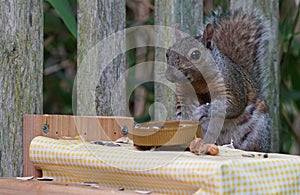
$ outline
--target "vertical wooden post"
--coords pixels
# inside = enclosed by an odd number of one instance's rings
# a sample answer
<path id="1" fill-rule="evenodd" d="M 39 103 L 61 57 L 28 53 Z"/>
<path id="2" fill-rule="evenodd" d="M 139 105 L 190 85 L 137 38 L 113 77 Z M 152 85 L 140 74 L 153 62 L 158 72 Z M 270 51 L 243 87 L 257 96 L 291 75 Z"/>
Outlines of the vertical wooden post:
<path id="1" fill-rule="evenodd" d="M 155 25 L 165 26 L 171 28 L 175 28 L 175 24 L 178 24 L 180 26 L 180 30 L 192 36 L 198 35 L 203 22 L 202 19 L 203 9 L 202 0 L 155 0 Z M 156 63 L 154 68 L 155 92 L 155 102 L 158 103 L 156 107 L 154 107 L 155 111 L 155 120 L 169 120 L 175 118 L 175 97 L 176 89 L 174 92 L 175 85 L 172 89 L 168 87 L 162 82 L 156 82 L 159 81 L 163 81 L 167 82 L 164 75 L 166 68 L 166 62 L 165 58 L 166 48 L 160 48 L 156 47 L 155 54 L 155 61 Z M 162 40 L 166 41 L 165 45 L 171 46 L 175 41 L 175 36 L 167 33 L 161 33 L 161 30 L 160 33 L 156 34 L 156 46 Z M 167 113 L 165 113 L 161 106 L 165 107 Z"/>
<path id="2" fill-rule="evenodd" d="M 22 115 L 26 113 L 42 113 L 42 82 L 43 60 L 43 0 L 14 0 L 6 1 L 2 0 L 0 3 L 0 43 L 0 105 L 0 176 L 9 177 L 22 175 Z"/>
<path id="3" fill-rule="evenodd" d="M 263 95 L 266 101 L 269 108 L 270 113 L 272 120 L 271 119 L 272 141 L 272 152 L 278 152 L 279 150 L 279 101 L 279 53 L 279 28 L 278 30 L 279 22 L 279 2 L 276 0 L 263 0 L 259 1 L 245 0 L 231 0 L 231 9 L 236 9 L 241 8 L 244 10 L 251 11 L 256 10 L 258 13 L 266 18 L 270 24 L 268 28 L 270 34 L 268 46 L 268 51 L 267 55 L 266 60 L 262 69 L 265 70 L 263 77 L 264 89 L 262 89 Z"/>
<path id="4" fill-rule="evenodd" d="M 113 115 L 126 115 L 125 109 L 126 101 L 126 89 L 124 80 L 118 80 L 126 70 L 125 53 L 126 46 L 125 37 L 125 32 L 115 33 L 125 29 L 125 0 L 80 0 L 78 3 L 78 62 L 77 87 L 77 109 L 76 113 L 79 115 L 102 115 L 106 116 Z M 118 85 L 118 89 L 114 88 Z"/>

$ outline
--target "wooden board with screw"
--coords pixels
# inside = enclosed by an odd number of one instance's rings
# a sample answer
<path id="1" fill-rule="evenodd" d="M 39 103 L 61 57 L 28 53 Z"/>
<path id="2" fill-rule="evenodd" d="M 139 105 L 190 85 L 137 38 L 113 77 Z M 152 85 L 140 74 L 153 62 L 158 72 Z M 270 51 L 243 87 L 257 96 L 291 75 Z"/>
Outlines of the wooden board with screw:
<path id="1" fill-rule="evenodd" d="M 103 116 L 82 116 L 60 115 L 24 115 L 23 118 L 23 176 L 30 176 L 32 175 L 37 177 L 41 176 L 41 171 L 35 169 L 32 164 L 29 158 L 29 151 L 30 143 L 33 138 L 37 136 L 44 136 L 52 138 L 61 138 L 65 137 L 74 138 L 79 136 L 83 139 L 88 141 L 103 140 L 115 140 L 123 136 L 122 132 L 122 128 L 127 127 L 128 131 L 127 136 L 132 139 L 132 133 L 134 122 L 132 117 L 125 117 Z M 124 134 L 124 128 L 123 131 Z"/>

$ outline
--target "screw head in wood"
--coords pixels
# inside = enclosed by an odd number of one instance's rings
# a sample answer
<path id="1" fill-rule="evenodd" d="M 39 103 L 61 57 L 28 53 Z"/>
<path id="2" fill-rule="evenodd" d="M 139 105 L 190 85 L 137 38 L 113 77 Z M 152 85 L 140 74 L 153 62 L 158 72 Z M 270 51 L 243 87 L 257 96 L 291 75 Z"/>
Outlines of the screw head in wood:
<path id="1" fill-rule="evenodd" d="M 48 124 L 44 124 L 42 128 L 43 133 L 47 134 L 49 132 L 49 128 Z"/>
<path id="2" fill-rule="evenodd" d="M 128 129 L 126 125 L 125 125 L 121 128 L 121 132 L 123 135 L 127 135 L 128 133 Z"/>

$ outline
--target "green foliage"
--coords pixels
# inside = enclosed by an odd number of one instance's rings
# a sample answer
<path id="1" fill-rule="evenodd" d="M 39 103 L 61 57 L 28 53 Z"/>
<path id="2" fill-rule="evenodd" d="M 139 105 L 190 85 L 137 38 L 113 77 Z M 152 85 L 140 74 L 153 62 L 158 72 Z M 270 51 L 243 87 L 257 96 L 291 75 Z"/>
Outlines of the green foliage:
<path id="1" fill-rule="evenodd" d="M 77 38 L 77 24 L 73 13 L 71 8 L 70 3 L 68 0 L 46 0 L 48 2 L 52 5 L 63 21 L 64 23 L 75 38 Z M 77 1 L 73 0 L 70 2 L 73 3 Z"/>
<path id="2" fill-rule="evenodd" d="M 300 84 L 299 80 L 300 76 L 300 42 L 299 31 L 300 27 L 299 23 L 300 5 L 297 7 L 293 6 L 294 2 L 290 1 L 285 1 L 281 0 L 280 3 L 281 16 L 280 27 L 281 59 L 280 64 L 281 71 L 280 102 L 281 100 L 280 109 L 281 117 L 280 140 L 280 152 L 286 153 L 290 152 L 292 147 L 299 144 L 300 138 L 299 136 L 300 128 L 297 124 L 299 120 L 300 100 Z"/>
<path id="3" fill-rule="evenodd" d="M 46 3 L 44 5 L 44 72 L 43 87 L 44 93 L 43 98 L 44 108 L 44 113 L 55 114 L 72 114 L 72 95 L 73 83 L 76 71 L 77 45 L 77 41 L 75 36 L 70 31 L 62 18 L 54 8 L 50 4 Z M 69 4 L 69 8 L 71 8 L 72 14 L 76 13 L 76 0 L 70 0 L 60 5 L 65 5 Z M 62 2 L 60 0 L 54 2 Z"/>
<path id="4" fill-rule="evenodd" d="M 214 0 L 213 3 L 214 7 L 218 7 L 218 9 L 227 10 L 229 9 L 230 5 L 230 0 Z"/>

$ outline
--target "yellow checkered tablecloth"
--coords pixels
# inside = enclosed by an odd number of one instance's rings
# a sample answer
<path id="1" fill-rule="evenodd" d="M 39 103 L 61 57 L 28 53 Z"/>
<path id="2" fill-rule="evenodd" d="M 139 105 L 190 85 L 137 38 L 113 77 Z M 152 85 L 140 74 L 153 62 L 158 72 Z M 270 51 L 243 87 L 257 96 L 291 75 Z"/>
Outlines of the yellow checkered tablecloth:
<path id="1" fill-rule="evenodd" d="M 34 165 L 40 167 L 43 171 L 43 177 L 53 177 L 56 182 L 73 182 L 77 183 L 86 182 L 95 182 L 105 186 L 117 188 L 122 186 L 128 189 L 139 190 L 149 190 L 156 192 L 171 194 L 300 194 L 300 157 L 296 156 L 279 154 L 269 154 L 267 158 L 254 158 L 242 157 L 243 151 L 228 149 L 224 147 L 220 147 L 220 152 L 218 156 L 209 156 L 207 155 L 197 156 L 189 152 L 151 151 L 138 151 L 131 147 L 109 147 L 92 144 L 79 140 L 58 140 L 40 136 L 33 139 L 30 146 L 30 158 Z"/>

